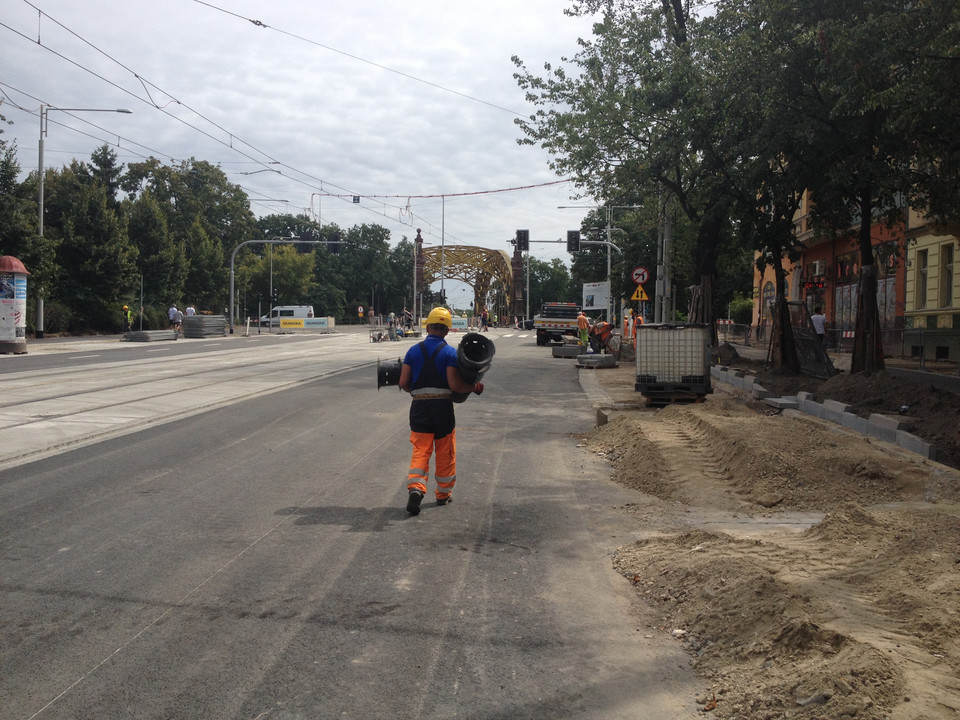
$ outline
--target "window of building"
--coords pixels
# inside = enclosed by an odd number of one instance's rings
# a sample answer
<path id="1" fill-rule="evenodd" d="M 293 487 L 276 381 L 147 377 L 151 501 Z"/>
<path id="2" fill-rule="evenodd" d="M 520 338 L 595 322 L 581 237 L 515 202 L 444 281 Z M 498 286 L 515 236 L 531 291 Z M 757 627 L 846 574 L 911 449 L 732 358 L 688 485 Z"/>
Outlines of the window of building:
<path id="1" fill-rule="evenodd" d="M 927 249 L 917 251 L 917 258 L 915 298 L 916 306 L 919 309 L 926 308 L 927 304 L 926 296 L 927 292 L 928 251 Z"/>
<path id="2" fill-rule="evenodd" d="M 951 243 L 940 246 L 940 261 L 939 265 L 940 275 L 939 279 L 940 283 L 940 307 L 947 308 L 952 306 L 953 302 L 953 281 L 954 245 Z"/>

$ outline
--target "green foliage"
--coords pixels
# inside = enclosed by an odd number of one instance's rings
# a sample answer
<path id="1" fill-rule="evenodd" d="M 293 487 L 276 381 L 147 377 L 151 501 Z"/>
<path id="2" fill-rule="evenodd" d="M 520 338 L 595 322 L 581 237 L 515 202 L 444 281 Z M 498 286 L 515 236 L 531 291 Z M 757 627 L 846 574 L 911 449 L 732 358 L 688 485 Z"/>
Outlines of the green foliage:
<path id="1" fill-rule="evenodd" d="M 729 304 L 729 319 L 733 320 L 735 324 L 750 325 L 753 320 L 753 315 L 754 303 L 752 298 L 737 294 Z"/>
<path id="2" fill-rule="evenodd" d="M 20 166 L 16 159 L 16 148 L 7 144 L 4 140 L 0 139 L 0 255 L 11 255 L 19 258 L 32 273 L 38 259 L 36 238 L 37 212 L 37 195 L 35 182 L 18 183 L 17 179 L 20 172 Z"/>
<path id="3" fill-rule="evenodd" d="M 183 302 L 194 302 L 198 309 L 216 311 L 225 306 L 227 299 L 227 273 L 224 264 L 224 254 L 221 244 L 206 232 L 204 222 L 198 216 L 189 229 L 186 240 L 186 260 L 188 268 Z"/>
<path id="4" fill-rule="evenodd" d="M 565 265 L 557 258 L 548 263 L 530 256 L 530 308 L 531 316 L 538 314 L 544 302 L 580 302 L 580 293 L 571 280 L 570 274 Z"/>
<path id="5" fill-rule="evenodd" d="M 132 242 L 138 248 L 145 303 L 163 303 L 180 300 L 184 294 L 188 266 L 184 242 L 176 240 L 169 232 L 166 215 L 150 192 L 145 192 L 134 200 L 125 200 L 124 206 L 128 219 L 128 231 Z"/>
<path id="6" fill-rule="evenodd" d="M 81 324 L 78 320 L 76 311 L 71 307 L 61 302 L 54 300 L 47 300 L 44 305 L 44 331 L 50 333 L 67 333 L 76 330 Z M 33 328 L 33 319 L 35 311 L 29 314 L 30 327 Z"/>

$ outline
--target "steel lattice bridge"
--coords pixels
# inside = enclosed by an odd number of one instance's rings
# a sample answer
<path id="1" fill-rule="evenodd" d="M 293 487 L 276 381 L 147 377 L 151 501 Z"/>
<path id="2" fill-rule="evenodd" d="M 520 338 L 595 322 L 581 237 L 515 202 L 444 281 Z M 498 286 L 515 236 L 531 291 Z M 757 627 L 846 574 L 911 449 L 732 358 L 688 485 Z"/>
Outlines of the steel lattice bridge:
<path id="1" fill-rule="evenodd" d="M 497 309 L 502 313 L 514 312 L 522 292 L 522 285 L 518 282 L 523 272 L 517 269 L 516 278 L 510 255 L 505 251 L 466 245 L 447 245 L 440 247 L 422 248 L 423 279 L 426 286 L 441 280 L 441 268 L 444 279 L 452 279 L 461 281 L 473 288 L 474 298 L 474 307 L 478 309 L 483 307 L 491 289 L 495 283 L 501 287 L 507 300 L 505 307 Z"/>

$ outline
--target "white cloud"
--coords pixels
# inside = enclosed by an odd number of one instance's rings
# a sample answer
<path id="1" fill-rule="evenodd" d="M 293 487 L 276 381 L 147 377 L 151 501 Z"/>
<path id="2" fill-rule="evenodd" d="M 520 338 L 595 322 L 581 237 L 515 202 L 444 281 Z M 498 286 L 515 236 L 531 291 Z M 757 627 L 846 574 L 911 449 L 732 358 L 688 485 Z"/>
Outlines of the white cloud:
<path id="1" fill-rule="evenodd" d="M 39 101 L 56 107 L 131 108 L 134 115 L 76 113 L 105 129 L 98 131 L 63 113 L 51 112 L 45 164 L 60 166 L 75 157 L 85 160 L 102 141 L 120 142 L 120 160 L 127 163 L 153 153 L 164 160 L 195 158 L 217 163 L 253 196 L 288 200 L 290 212 L 321 207 L 324 220 L 347 226 L 362 222 L 385 224 L 397 240 L 423 226 L 428 241 L 439 244 L 442 225 L 447 241 L 508 250 L 516 228 L 530 228 L 532 240 L 557 240 L 579 225 L 582 212 L 556 209 L 570 203 L 571 186 L 550 186 L 509 193 L 481 194 L 487 191 L 556 181 L 544 151 L 516 144 L 520 135 L 510 111 L 531 113 L 514 79 L 510 56 L 517 53 L 532 69 L 577 53 L 577 38 L 590 32 L 590 20 L 568 18 L 563 0 L 489 0 L 483 3 L 377 0 L 334 2 L 212 0 L 209 4 L 184 0 L 102 0 L 95 4 L 64 0 L 33 0 L 65 29 L 20 0 L 6 0 L 0 31 L 0 79 L 10 100 L 33 112 L 20 111 L 5 101 L 0 110 L 12 122 L 3 136 L 17 141 L 23 171 L 36 169 Z M 244 153 L 262 161 L 272 157 L 298 170 L 240 175 L 274 165 L 256 165 Z M 567 258 L 562 245 L 534 245 L 533 254 L 543 259 Z M 312 194 L 339 188 L 364 196 L 361 204 Z M 448 199 L 409 199 L 416 219 L 400 216 L 409 196 L 444 194 Z M 255 203 L 257 214 L 284 211 L 280 203 Z M 197 111 L 203 118 L 172 102 L 173 97 Z M 68 128 L 79 128 L 97 137 L 88 138 Z M 154 84 L 146 87 L 130 71 Z M 166 113 L 144 102 L 152 98 Z M 259 27 L 244 18 L 262 21 L 268 28 Z"/>

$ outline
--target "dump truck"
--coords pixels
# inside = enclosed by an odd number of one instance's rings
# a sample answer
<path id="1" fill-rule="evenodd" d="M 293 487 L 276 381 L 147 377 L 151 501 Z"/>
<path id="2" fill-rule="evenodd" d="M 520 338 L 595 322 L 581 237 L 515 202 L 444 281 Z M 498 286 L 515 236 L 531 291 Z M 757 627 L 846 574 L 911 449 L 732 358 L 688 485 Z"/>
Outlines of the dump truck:
<path id="1" fill-rule="evenodd" d="M 546 345 L 552 342 L 564 342 L 564 336 L 577 337 L 578 333 L 577 318 L 581 309 L 576 303 L 544 302 L 541 313 L 534 317 L 534 328 L 536 332 L 537 345 Z"/>

